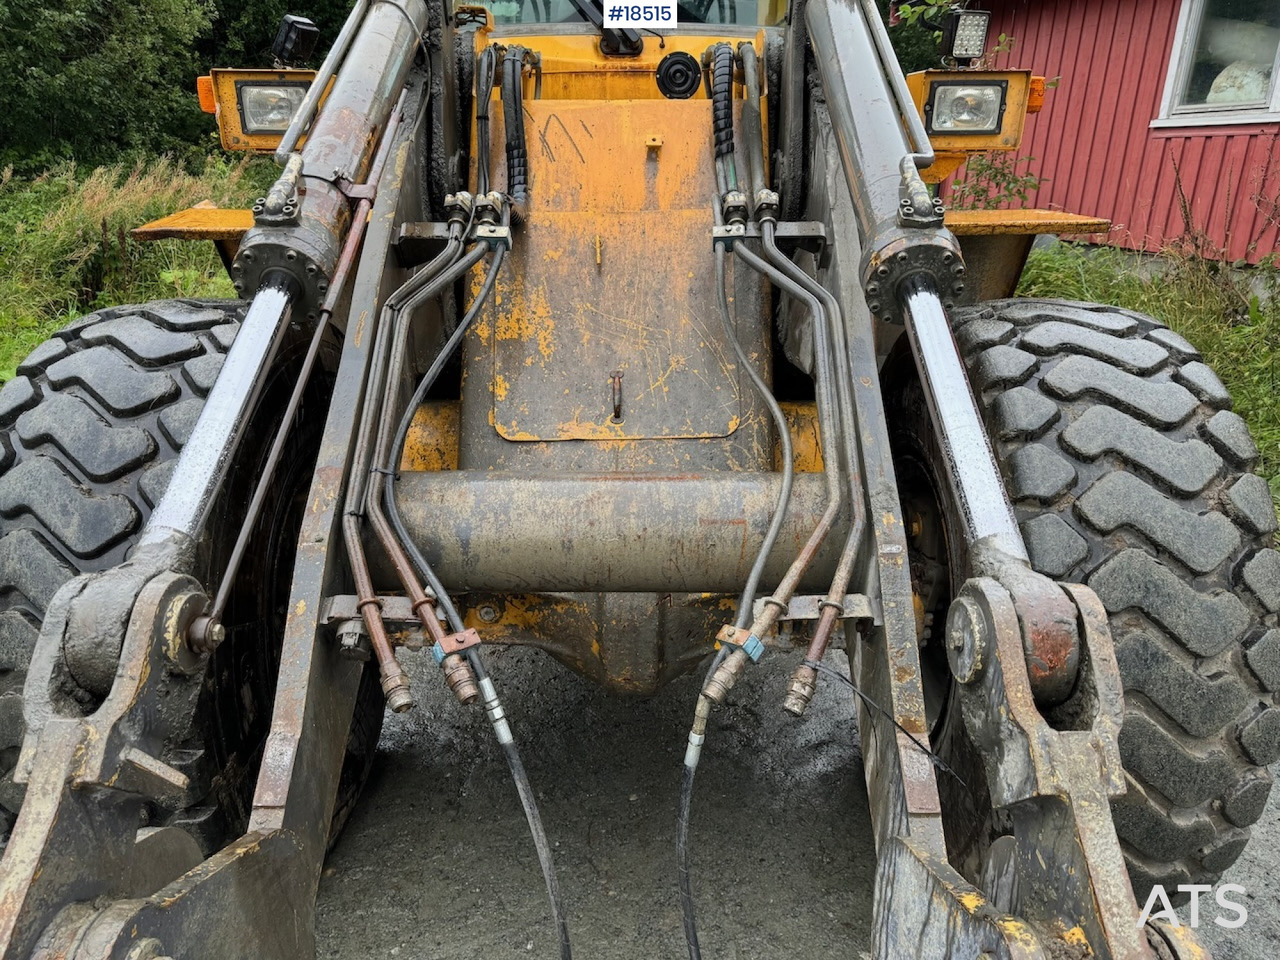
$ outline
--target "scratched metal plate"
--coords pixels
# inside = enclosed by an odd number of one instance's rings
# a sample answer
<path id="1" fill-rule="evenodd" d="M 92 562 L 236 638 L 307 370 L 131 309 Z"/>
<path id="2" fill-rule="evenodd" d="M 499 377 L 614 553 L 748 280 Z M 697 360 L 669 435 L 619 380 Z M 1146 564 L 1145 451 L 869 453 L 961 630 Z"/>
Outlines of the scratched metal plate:
<path id="1" fill-rule="evenodd" d="M 515 441 L 670 439 L 726 437 L 737 429 L 743 416 L 738 372 L 720 320 L 716 298 L 711 240 L 713 180 L 709 106 L 706 102 L 631 101 L 604 112 L 594 103 L 559 101 L 529 101 L 526 128 L 530 144 L 531 208 L 499 284 L 497 304 L 475 332 L 492 346 L 494 427 L 503 438 Z M 621 421 L 614 422 L 613 374 L 620 373 Z M 493 143 L 504 142 L 495 129 Z"/>

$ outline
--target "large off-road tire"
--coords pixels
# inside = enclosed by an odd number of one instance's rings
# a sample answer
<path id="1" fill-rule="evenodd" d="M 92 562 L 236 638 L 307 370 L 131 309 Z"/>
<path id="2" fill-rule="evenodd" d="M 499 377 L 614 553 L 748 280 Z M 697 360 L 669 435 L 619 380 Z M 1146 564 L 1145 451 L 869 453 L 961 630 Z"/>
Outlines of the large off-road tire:
<path id="1" fill-rule="evenodd" d="M 1224 386 L 1185 339 L 1149 317 L 1111 307 L 1047 300 L 1005 300 L 954 312 L 953 325 L 1035 568 L 1051 577 L 1091 585 L 1106 606 L 1125 690 L 1125 718 L 1119 741 L 1129 789 L 1113 803 L 1114 820 L 1139 898 L 1155 883 L 1213 882 L 1239 856 L 1272 788 L 1268 766 L 1280 757 L 1280 628 L 1280 555 L 1272 547 L 1277 523 L 1268 484 L 1251 472 L 1259 453 Z M 930 464 L 923 396 L 901 356 L 886 372 L 887 398 L 902 482 L 911 487 L 911 471 L 937 473 Z"/>
<path id="2" fill-rule="evenodd" d="M 122 561 L 160 498 L 238 330 L 247 305 L 240 302 L 165 301 L 102 311 L 76 321 L 38 348 L 18 368 L 16 377 L 0 388 L 0 843 L 6 836 L 23 794 L 11 779 L 23 731 L 21 699 L 25 674 L 47 605 L 58 588 L 75 574 L 106 569 Z M 194 786 L 186 808 L 155 813 L 188 829 L 209 852 L 243 827 L 274 697 L 294 549 L 324 414 L 303 411 L 257 529 L 226 618 L 229 637 L 212 657 L 186 743 L 172 762 L 186 771 Z M 197 574 L 212 573 L 226 556 L 293 380 L 286 348 L 228 481 Z M 367 777 L 381 727 L 382 701 L 375 677 L 367 670 L 351 733 L 333 829 L 336 836 Z"/>

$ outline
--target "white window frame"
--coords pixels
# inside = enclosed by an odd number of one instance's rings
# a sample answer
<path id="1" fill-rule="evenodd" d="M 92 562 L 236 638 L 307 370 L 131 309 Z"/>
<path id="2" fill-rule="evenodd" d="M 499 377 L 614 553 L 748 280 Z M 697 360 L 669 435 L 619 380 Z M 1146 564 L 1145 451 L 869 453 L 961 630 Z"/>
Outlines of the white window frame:
<path id="1" fill-rule="evenodd" d="M 1151 128 L 1193 127 L 1280 122 L 1280 49 L 1273 69 L 1271 99 L 1267 108 L 1233 108 L 1217 105 L 1192 109 L 1176 107 L 1176 103 L 1185 85 L 1187 72 L 1190 68 L 1201 22 L 1205 13 L 1207 0 L 1183 0 L 1159 114 L 1150 124 Z"/>

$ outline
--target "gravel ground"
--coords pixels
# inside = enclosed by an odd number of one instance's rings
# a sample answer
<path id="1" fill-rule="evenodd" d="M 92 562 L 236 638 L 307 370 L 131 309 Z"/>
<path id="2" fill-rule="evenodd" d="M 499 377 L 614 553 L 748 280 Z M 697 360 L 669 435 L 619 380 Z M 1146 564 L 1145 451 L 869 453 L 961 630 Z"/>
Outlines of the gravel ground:
<path id="1" fill-rule="evenodd" d="M 318 900 L 318 956 L 328 958 L 402 957 L 417 960 L 496 960 L 558 955 L 545 892 L 523 816 L 502 756 L 481 713 L 447 701 L 437 677 L 413 664 L 420 708 L 405 717 L 389 717 L 370 786 L 325 869 Z M 707 959 L 869 957 L 872 876 L 875 863 L 862 767 L 850 696 L 824 680 L 815 707 L 804 721 L 794 721 L 778 707 L 793 658 L 770 656 L 734 689 L 734 704 L 714 717 L 698 776 L 691 829 L 693 866 L 701 939 Z M 576 955 L 591 960 L 686 957 L 675 887 L 674 826 L 681 760 L 697 683 L 686 677 L 647 701 L 614 699 L 534 650 L 493 651 L 487 658 L 516 733 L 552 841 Z M 1250 848 L 1226 879 L 1246 887 L 1249 921 L 1237 932 L 1216 928 L 1211 899 L 1204 904 L 1201 935 L 1220 960 L 1272 960 L 1280 954 L 1280 883 L 1273 868 L 1280 845 L 1280 814 L 1274 796 Z"/>

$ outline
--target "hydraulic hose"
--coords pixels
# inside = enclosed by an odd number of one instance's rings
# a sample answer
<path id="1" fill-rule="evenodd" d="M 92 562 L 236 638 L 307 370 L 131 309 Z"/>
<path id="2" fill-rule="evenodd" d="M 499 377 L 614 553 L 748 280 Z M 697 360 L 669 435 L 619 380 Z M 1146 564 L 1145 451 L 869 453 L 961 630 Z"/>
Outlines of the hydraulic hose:
<path id="1" fill-rule="evenodd" d="M 860 460 L 854 427 L 856 419 L 852 390 L 852 372 L 847 350 L 847 338 L 840 306 L 833 294 L 802 270 L 778 248 L 776 241 L 776 224 L 771 216 L 762 221 L 763 249 L 767 260 L 787 276 L 819 299 L 824 308 L 835 359 L 835 379 L 839 416 L 842 424 L 843 452 L 850 491 L 851 514 L 848 533 L 827 595 L 821 605 L 821 613 L 803 663 L 793 675 L 784 707 L 797 716 L 804 712 L 816 689 L 816 672 L 807 664 L 822 661 L 835 625 L 843 613 L 843 603 L 860 540 L 864 507 L 858 469 Z M 748 165 L 752 178 L 753 202 L 759 199 L 763 181 L 756 185 L 756 171 L 763 171 L 763 148 L 760 130 L 752 134 L 751 120 L 758 127 L 761 110 L 761 94 L 755 48 L 744 42 L 739 48 L 743 63 L 745 98 L 743 117 Z"/>
<path id="2" fill-rule="evenodd" d="M 746 142 L 747 174 L 750 192 L 749 202 L 754 211 L 762 192 L 766 189 L 763 142 L 762 105 L 758 55 L 752 42 L 741 42 L 738 47 L 744 80 L 745 96 L 742 112 L 743 135 Z"/>
<path id="3" fill-rule="evenodd" d="M 734 54 L 731 46 L 725 42 L 711 47 L 711 93 L 713 116 L 714 154 L 717 161 L 724 163 L 726 174 L 725 190 L 738 190 L 738 180 L 734 158 L 734 129 L 732 101 L 734 70 Z"/>
<path id="4" fill-rule="evenodd" d="M 789 507 L 794 478 L 793 445 L 788 422 L 771 390 L 749 360 L 735 332 L 727 298 L 724 247 L 717 247 L 715 255 L 715 273 L 720 312 L 725 333 L 741 368 L 746 372 L 768 408 L 777 428 L 782 448 L 783 479 L 771 522 L 740 597 L 735 625 L 739 629 L 746 628 L 750 620 L 756 594 L 768 559 L 777 541 Z"/>
<path id="5" fill-rule="evenodd" d="M 734 256 L 806 306 L 813 318 L 815 355 L 815 386 L 827 489 L 827 507 L 799 553 L 751 626 L 751 636 L 763 637 L 773 628 L 834 524 L 843 507 L 844 491 L 840 479 L 840 448 L 837 435 L 844 431 L 833 404 L 834 365 L 823 306 L 817 298 L 753 252 L 742 242 L 734 245 Z M 706 693 L 717 704 L 723 701 L 750 660 L 742 648 L 735 648 L 708 683 Z"/>
<path id="6" fill-rule="evenodd" d="M 491 153 L 490 116 L 493 89 L 498 69 L 498 48 L 492 45 L 486 47 L 478 56 L 475 72 L 475 96 L 477 147 L 477 193 L 482 196 L 490 192 L 490 157 Z"/>
<path id="7" fill-rule="evenodd" d="M 395 310 L 416 291 L 429 284 L 437 274 L 448 268 L 460 254 L 463 244 L 459 237 L 453 235 L 443 252 L 389 297 L 384 305 L 376 332 L 371 361 L 364 391 L 362 412 L 353 455 L 353 466 L 344 500 L 343 534 L 351 564 L 359 609 L 378 663 L 382 689 L 392 710 L 401 713 L 414 705 L 407 677 L 398 663 L 381 617 L 380 603 L 374 589 L 360 534 L 361 507 L 364 501 L 366 476 L 370 460 L 372 436 L 381 410 L 381 386 L 390 344 L 391 322 Z"/>
<path id="8" fill-rule="evenodd" d="M 834 295 L 800 268 L 777 247 L 774 223 L 766 222 L 763 226 L 763 246 L 767 258 L 781 270 L 823 302 L 835 352 L 837 397 L 841 417 L 845 425 L 843 449 L 849 486 L 851 514 L 848 532 L 826 597 L 822 603 L 820 615 L 803 662 L 793 674 L 784 708 L 798 716 L 804 712 L 816 689 L 816 671 L 808 664 L 822 661 L 836 623 L 842 616 L 845 593 L 852 576 L 854 563 L 861 540 L 864 511 L 860 478 L 860 459 L 854 427 L 856 418 L 852 389 L 852 370 L 848 353 L 846 332 L 842 312 Z"/>
<path id="9" fill-rule="evenodd" d="M 463 632 L 464 625 L 458 612 L 440 581 L 403 525 L 392 487 L 383 483 L 385 477 L 397 475 L 405 441 L 415 412 L 449 360 L 459 347 L 468 329 L 492 293 L 505 256 L 505 247 L 497 247 L 481 288 L 469 309 L 427 371 L 406 408 L 381 469 L 373 472 L 369 493 L 371 514 L 376 521 L 384 515 L 372 502 L 376 491 L 382 495 L 382 504 L 400 550 L 408 554 L 420 575 L 428 582 L 435 594 L 435 601 L 455 632 Z M 572 954 L 567 921 L 563 911 L 552 855 L 535 797 L 493 682 L 488 676 L 478 649 L 472 646 L 465 651 L 468 663 L 477 681 L 479 695 L 504 753 L 526 817 L 546 886 L 559 942 L 561 960 L 571 960 Z M 464 269 L 478 260 L 467 257 L 458 266 Z M 441 286 L 452 281 L 447 274 L 441 277 Z"/>
<path id="10" fill-rule="evenodd" d="M 524 204 L 528 198 L 528 161 L 525 135 L 522 86 L 522 72 L 527 51 L 524 47 L 514 46 L 507 48 L 502 64 L 502 85 L 501 94 L 505 134 L 508 187 L 508 193 L 516 204 Z"/>
<path id="11" fill-rule="evenodd" d="M 410 600 L 411 607 L 434 645 L 445 640 L 446 634 L 435 613 L 435 602 L 425 592 L 404 549 L 388 523 L 381 506 L 388 468 L 383 466 L 387 456 L 391 419 L 390 414 L 401 382 L 411 319 L 417 306 L 443 292 L 484 256 L 485 247 L 476 247 L 471 253 L 456 260 L 445 270 L 411 296 L 397 309 L 382 404 L 384 415 L 379 418 L 375 451 L 369 474 L 366 509 L 370 522 Z M 441 664 L 448 686 L 463 704 L 474 703 L 480 692 L 466 662 L 456 651 L 443 656 Z"/>
<path id="12" fill-rule="evenodd" d="M 435 359 L 419 384 L 400 421 L 388 458 L 382 466 L 387 476 L 397 477 L 403 454 L 403 450 L 414 413 L 452 355 L 457 349 L 470 325 L 491 293 L 506 252 L 500 247 L 495 253 L 481 289 L 468 311 Z M 439 578 L 429 564 L 403 524 L 392 487 L 388 485 L 383 494 L 383 506 L 397 538 L 412 560 L 414 566 L 436 595 L 436 601 L 454 632 L 462 632 L 466 626 Z"/>

